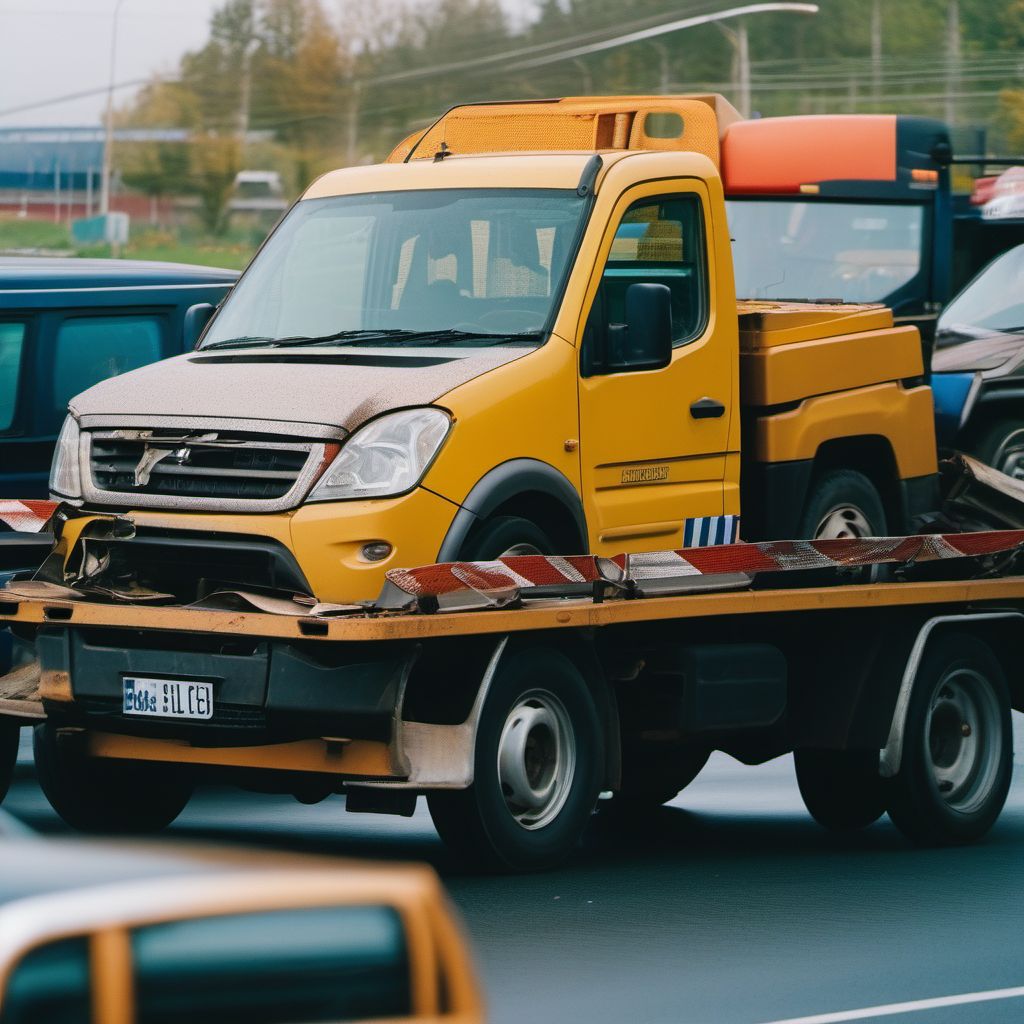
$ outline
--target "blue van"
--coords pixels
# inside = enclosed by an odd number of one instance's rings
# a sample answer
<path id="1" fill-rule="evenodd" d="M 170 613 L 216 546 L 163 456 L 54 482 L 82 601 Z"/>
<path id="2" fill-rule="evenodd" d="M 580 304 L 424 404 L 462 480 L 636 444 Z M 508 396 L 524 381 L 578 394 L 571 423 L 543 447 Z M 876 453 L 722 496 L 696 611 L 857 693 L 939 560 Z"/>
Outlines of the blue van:
<path id="1" fill-rule="evenodd" d="M 70 398 L 103 379 L 183 352 L 186 314 L 192 306 L 220 303 L 239 275 L 235 271 L 180 264 L 122 260 L 19 257 L 0 257 L 0 498 L 47 498 L 49 470 L 54 446 Z"/>
<path id="2" fill-rule="evenodd" d="M 180 353 L 192 344 L 200 326 L 238 278 L 237 271 L 180 264 L 104 259 L 0 257 L 0 498 L 47 498 L 51 458 L 70 398 L 101 380 Z M 0 533 L 0 572 L 26 567 L 48 550 L 44 540 L 35 549 L 29 540 Z M 4 633 L 0 630 L 0 670 L 3 662 Z"/>

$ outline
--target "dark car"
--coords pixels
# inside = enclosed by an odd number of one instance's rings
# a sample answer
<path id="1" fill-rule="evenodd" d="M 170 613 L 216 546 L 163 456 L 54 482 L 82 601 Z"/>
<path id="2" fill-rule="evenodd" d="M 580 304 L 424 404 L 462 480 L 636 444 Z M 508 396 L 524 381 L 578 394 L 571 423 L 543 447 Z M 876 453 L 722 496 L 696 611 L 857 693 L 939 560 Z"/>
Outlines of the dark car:
<path id="1" fill-rule="evenodd" d="M 0 498 L 47 498 L 50 463 L 69 399 L 99 381 L 180 353 L 194 343 L 197 330 L 239 277 L 236 271 L 189 265 L 140 261 L 62 258 L 0 257 Z M 50 545 L 45 536 L 36 544 L 28 537 L 0 534 L 0 583 L 8 571 L 37 564 Z M 0 675 L 7 671 L 12 661 L 11 637 L 0 630 Z"/>
<path id="2" fill-rule="evenodd" d="M 14 257 L 0 259 L 0 498 L 46 498 L 51 457 L 69 399 L 99 381 L 182 352 L 186 311 L 197 304 L 218 304 L 238 277 L 236 271 L 187 265 L 123 260 Z"/>
<path id="3" fill-rule="evenodd" d="M 1024 480 L 1024 245 L 1019 245 L 996 258 L 947 306 L 938 323 L 932 369 L 932 385 L 936 407 L 938 440 L 942 449 L 967 451 L 1005 473 Z"/>

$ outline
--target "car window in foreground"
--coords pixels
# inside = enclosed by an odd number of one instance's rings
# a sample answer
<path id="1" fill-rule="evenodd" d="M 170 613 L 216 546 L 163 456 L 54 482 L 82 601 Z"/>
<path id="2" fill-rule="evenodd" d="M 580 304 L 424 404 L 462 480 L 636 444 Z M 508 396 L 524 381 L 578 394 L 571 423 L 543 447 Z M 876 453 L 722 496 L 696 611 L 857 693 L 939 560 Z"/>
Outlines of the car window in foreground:
<path id="1" fill-rule="evenodd" d="M 0 1024 L 91 1024 L 92 1017 L 88 943 L 87 939 L 79 937 L 49 943 L 28 952 L 14 967 L 7 986 Z"/>
<path id="2" fill-rule="evenodd" d="M 349 906 L 276 911 L 202 918 L 142 927 L 132 934 L 138 1024 L 281 1024 L 298 1021 L 304 1024 L 403 1017 L 411 1012 L 410 969 L 401 919 L 395 910 L 378 906 Z"/>

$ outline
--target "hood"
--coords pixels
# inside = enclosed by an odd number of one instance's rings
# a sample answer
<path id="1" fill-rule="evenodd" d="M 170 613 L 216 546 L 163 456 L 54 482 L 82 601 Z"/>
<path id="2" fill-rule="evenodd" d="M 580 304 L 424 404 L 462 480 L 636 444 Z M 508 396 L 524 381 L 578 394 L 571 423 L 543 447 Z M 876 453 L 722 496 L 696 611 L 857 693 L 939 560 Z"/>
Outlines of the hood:
<path id="1" fill-rule="evenodd" d="M 485 348 L 338 348 L 255 349 L 188 353 L 105 380 L 72 399 L 69 407 L 78 417 L 96 417 L 110 425 L 140 425 L 149 417 L 215 421 L 230 419 L 319 425 L 353 431 L 369 418 L 393 409 L 431 404 L 453 389 L 490 370 L 528 354 L 533 349 L 510 345 Z"/>

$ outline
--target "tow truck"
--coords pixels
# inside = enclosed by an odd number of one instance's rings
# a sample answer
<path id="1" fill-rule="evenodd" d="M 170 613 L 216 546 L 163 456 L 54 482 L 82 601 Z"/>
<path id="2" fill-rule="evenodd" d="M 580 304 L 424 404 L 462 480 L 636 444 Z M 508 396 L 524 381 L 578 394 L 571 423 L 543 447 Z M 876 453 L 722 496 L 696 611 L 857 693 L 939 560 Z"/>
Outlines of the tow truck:
<path id="1" fill-rule="evenodd" d="M 34 722 L 38 778 L 58 814 L 80 830 L 157 830 L 177 817 L 197 780 L 213 776 L 314 801 L 344 790 L 348 809 L 410 813 L 423 793 L 442 838 L 476 864 L 520 871 L 569 857 L 602 792 L 623 815 L 670 799 L 693 779 L 714 748 L 755 764 L 791 750 L 810 813 L 829 828 L 862 828 L 887 811 L 908 835 L 925 842 L 965 841 L 984 834 L 1003 806 L 1011 768 L 1010 708 L 1024 705 L 1016 669 L 1024 590 L 1016 572 L 1021 494 L 977 464 L 949 493 L 956 516 L 939 521 L 935 437 L 918 332 L 878 306 L 736 302 L 718 159 L 729 105 L 713 97 L 590 98 L 457 108 L 398 147 L 385 166 L 331 172 L 313 185 L 207 327 L 198 351 L 93 388 L 73 401 L 52 471 L 53 507 L 14 510 L 9 519 L 52 528 L 57 544 L 34 579 L 12 581 L 0 594 L 0 620 L 36 652 L 0 682 L 0 713 Z"/>
<path id="2" fill-rule="evenodd" d="M 197 781 L 215 779 L 313 802 L 344 792 L 347 810 L 411 814 L 421 793 L 443 840 L 476 868 L 524 870 L 548 867 L 570 856 L 603 792 L 623 821 L 672 798 L 695 778 L 714 749 L 753 765 L 793 751 L 802 798 L 817 821 L 835 831 L 865 828 L 886 812 L 909 838 L 925 844 L 964 843 L 986 834 L 1005 803 L 1012 772 L 1011 708 L 1023 710 L 1024 582 L 1018 565 L 1024 537 L 1024 485 L 968 460 L 970 482 L 955 484 L 944 508 L 960 509 L 958 526 L 1016 522 L 1018 527 L 889 538 L 741 543 L 617 556 L 521 556 L 393 570 L 375 602 L 314 606 L 286 596 L 226 590 L 190 607 L 142 596 L 120 599 L 79 573 L 132 525 L 123 516 L 80 515 L 66 506 L 34 511 L 59 539 L 39 578 L 9 583 L 0 594 L 0 620 L 39 653 L 33 670 L 0 679 L 2 726 L 34 724 L 37 771 L 43 790 L 64 821 L 85 832 L 155 831 L 182 811 Z M 887 578 L 863 570 L 888 568 Z"/>

